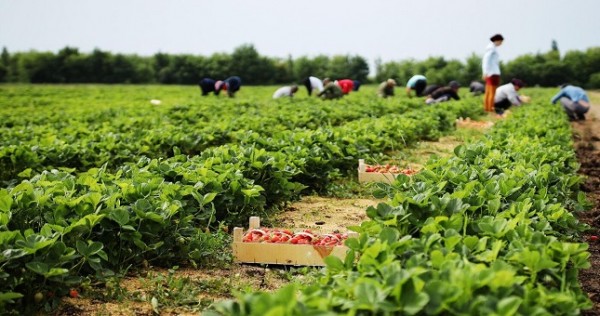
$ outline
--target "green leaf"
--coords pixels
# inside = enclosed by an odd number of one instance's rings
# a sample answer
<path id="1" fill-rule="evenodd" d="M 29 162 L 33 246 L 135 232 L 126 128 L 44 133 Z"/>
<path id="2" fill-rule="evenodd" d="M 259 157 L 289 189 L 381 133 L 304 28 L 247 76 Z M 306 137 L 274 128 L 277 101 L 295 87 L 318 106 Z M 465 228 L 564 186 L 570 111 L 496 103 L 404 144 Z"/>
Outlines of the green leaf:
<path id="1" fill-rule="evenodd" d="M 90 242 L 88 246 L 88 252 L 90 256 L 96 254 L 101 251 L 102 248 L 103 250 L 103 244 L 99 242 Z"/>
<path id="2" fill-rule="evenodd" d="M 80 240 L 77 240 L 76 243 L 76 248 L 78 252 L 84 256 L 88 257 L 88 247 L 86 243 Z"/>
<path id="3" fill-rule="evenodd" d="M 120 226 L 124 226 L 128 223 L 130 219 L 129 212 L 123 209 L 116 209 L 108 214 L 108 217 L 119 224 Z"/>
<path id="4" fill-rule="evenodd" d="M 34 234 L 30 234 L 23 240 L 16 240 L 15 244 L 31 254 L 35 253 L 39 250 L 51 245 L 55 243 L 55 239 L 50 239 L 40 235 Z M 25 233 L 27 234 L 27 230 Z"/>
<path id="5" fill-rule="evenodd" d="M 13 202 L 13 200 L 11 196 L 6 189 L 0 189 L 0 211 L 7 212 L 7 214 L 10 210 Z"/>
<path id="6" fill-rule="evenodd" d="M 415 281 L 419 278 L 414 278 L 404 284 L 402 288 L 402 292 L 401 301 L 403 309 L 408 315 L 414 315 L 422 311 L 429 301 L 429 295 L 420 289 L 419 291 L 415 285 Z"/>
<path id="7" fill-rule="evenodd" d="M 0 262 L 3 262 L 16 259 L 25 256 L 29 254 L 30 253 L 22 249 L 5 249 L 0 255 Z"/>
<path id="8" fill-rule="evenodd" d="M 28 269 L 38 274 L 42 275 L 46 275 L 49 271 L 49 266 L 46 264 L 42 262 L 33 261 L 31 262 L 27 262 L 25 265 Z"/>
<path id="9" fill-rule="evenodd" d="M 498 198 L 490 200 L 489 200 L 487 204 L 488 204 L 488 208 L 490 213 L 492 214 L 496 213 L 500 209 L 501 203 L 500 199 Z"/>
<path id="10" fill-rule="evenodd" d="M 521 300 L 523 299 L 518 297 L 512 296 L 513 297 L 508 297 L 503 299 L 498 302 L 498 309 L 497 311 L 498 315 L 502 315 L 511 316 L 516 314 L 523 300 Z"/>
<path id="11" fill-rule="evenodd" d="M 203 196 L 202 205 L 205 205 L 213 201 L 217 194 L 216 192 L 211 192 L 213 193 L 208 193 Z"/>
<path id="12" fill-rule="evenodd" d="M 19 293 L 11 292 L 1 292 L 0 295 L 0 302 L 11 302 L 15 299 L 18 299 L 23 297 L 23 294 Z"/>
<path id="13" fill-rule="evenodd" d="M 400 234 L 397 229 L 387 227 L 383 229 L 379 235 L 379 239 L 383 242 L 387 242 L 388 244 L 392 244 L 397 241 L 400 237 Z"/>
<path id="14" fill-rule="evenodd" d="M 55 276 L 64 275 L 69 273 L 69 271 L 68 269 L 60 268 L 51 268 L 48 272 L 43 275 L 47 278 L 49 278 Z"/>
<path id="15" fill-rule="evenodd" d="M 32 169 L 30 168 L 28 168 L 18 173 L 17 176 L 21 178 L 27 178 L 25 179 L 31 178 Z"/>
<path id="16" fill-rule="evenodd" d="M 323 259 L 329 269 L 333 272 L 339 271 L 343 271 L 344 267 L 344 264 L 341 259 L 335 256 L 327 256 Z"/>

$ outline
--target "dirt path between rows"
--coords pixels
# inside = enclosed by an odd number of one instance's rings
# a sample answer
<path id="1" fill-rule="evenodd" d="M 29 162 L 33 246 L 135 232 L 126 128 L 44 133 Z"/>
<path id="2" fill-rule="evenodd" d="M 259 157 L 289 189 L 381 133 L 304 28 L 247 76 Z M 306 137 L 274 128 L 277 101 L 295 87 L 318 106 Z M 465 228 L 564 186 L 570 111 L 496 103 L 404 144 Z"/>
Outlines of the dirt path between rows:
<path id="1" fill-rule="evenodd" d="M 581 165 L 580 174 L 586 176 L 586 180 L 582 187 L 593 207 L 588 211 L 579 214 L 580 220 L 590 226 L 590 230 L 584 235 L 583 241 L 589 243 L 590 261 L 591 267 L 580 272 L 579 279 L 583 290 L 587 292 L 594 305 L 592 309 L 584 312 L 583 315 L 600 315 L 600 241 L 591 238 L 600 234 L 600 93 L 590 93 L 592 104 L 590 111 L 586 115 L 586 120 L 572 123 L 574 133 L 575 147 L 578 158 Z"/>

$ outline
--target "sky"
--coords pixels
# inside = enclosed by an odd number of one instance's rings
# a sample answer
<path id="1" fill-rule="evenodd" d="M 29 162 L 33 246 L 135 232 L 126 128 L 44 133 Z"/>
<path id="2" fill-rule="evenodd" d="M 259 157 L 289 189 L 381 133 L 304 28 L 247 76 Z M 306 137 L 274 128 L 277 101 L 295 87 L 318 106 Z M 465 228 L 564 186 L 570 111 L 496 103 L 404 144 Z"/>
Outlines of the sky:
<path id="1" fill-rule="evenodd" d="M 499 50 L 501 61 L 508 61 L 525 54 L 550 51 L 552 40 L 556 40 L 561 53 L 571 50 L 581 50 L 600 45 L 600 0 L 411 0 L 362 0 L 293 1 L 279 0 L 169 0 L 0 0 L 0 46 L 5 47 L 11 52 L 32 50 L 57 52 L 66 46 L 78 48 L 80 52 L 90 52 L 96 48 L 110 52 L 149 56 L 159 52 L 177 54 L 191 54 L 209 56 L 215 53 L 231 53 L 239 45 L 252 44 L 261 55 L 280 58 L 325 55 L 358 55 L 366 58 L 372 67 L 376 59 L 386 62 L 410 59 L 422 60 L 434 55 L 463 61 L 473 53 L 481 56 L 492 35 L 500 32 L 506 40 Z"/>

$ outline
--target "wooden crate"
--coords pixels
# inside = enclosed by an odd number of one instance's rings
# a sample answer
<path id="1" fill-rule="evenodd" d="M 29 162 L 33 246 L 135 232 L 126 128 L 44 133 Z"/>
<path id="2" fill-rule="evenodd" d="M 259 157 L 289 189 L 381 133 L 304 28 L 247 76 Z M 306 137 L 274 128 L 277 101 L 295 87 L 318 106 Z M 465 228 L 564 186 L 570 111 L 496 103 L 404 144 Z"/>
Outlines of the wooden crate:
<path id="1" fill-rule="evenodd" d="M 348 249 L 346 246 L 320 246 L 301 244 L 243 242 L 244 228 L 236 227 L 234 231 L 232 247 L 233 251 L 234 261 L 241 263 L 249 263 L 270 264 L 304 266 L 325 266 L 324 257 L 332 255 L 344 260 Z M 260 228 L 260 221 L 259 217 L 251 217 L 249 221 L 249 229 Z M 354 238 L 358 237 L 358 233 L 350 232 L 348 238 Z"/>
<path id="2" fill-rule="evenodd" d="M 358 174 L 358 179 L 359 183 L 378 182 L 389 183 L 393 183 L 398 175 L 399 174 L 390 173 L 368 172 L 365 171 L 367 165 L 364 163 L 364 159 L 359 159 Z"/>

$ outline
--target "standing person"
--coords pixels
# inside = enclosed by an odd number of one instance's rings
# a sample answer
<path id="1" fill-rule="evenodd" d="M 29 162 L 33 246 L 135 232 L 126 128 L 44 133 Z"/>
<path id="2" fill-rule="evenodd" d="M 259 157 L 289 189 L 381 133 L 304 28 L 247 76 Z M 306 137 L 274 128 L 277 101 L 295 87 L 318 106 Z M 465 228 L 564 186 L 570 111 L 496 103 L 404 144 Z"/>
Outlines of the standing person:
<path id="1" fill-rule="evenodd" d="M 390 78 L 379 85 L 377 93 L 379 97 L 381 97 L 385 98 L 394 96 L 394 89 L 396 85 L 396 81 L 395 80 Z"/>
<path id="2" fill-rule="evenodd" d="M 411 92 L 413 90 L 414 90 L 417 97 L 419 97 L 423 96 L 423 92 L 425 88 L 427 85 L 427 80 L 425 76 L 421 75 L 413 75 L 408 81 L 406 87 L 406 93 L 408 97 L 412 97 Z"/>
<path id="3" fill-rule="evenodd" d="M 483 76 L 482 76 L 486 83 L 485 89 L 484 106 L 484 110 L 487 112 L 494 112 L 494 103 L 496 90 L 500 84 L 500 65 L 499 56 L 496 48 L 501 45 L 504 39 L 501 34 L 496 34 L 490 38 L 491 43 L 486 47 L 486 51 L 482 59 L 482 70 Z"/>
<path id="4" fill-rule="evenodd" d="M 585 120 L 585 113 L 589 112 L 590 106 L 590 101 L 586 93 L 582 88 L 575 86 L 567 84 L 563 84 L 560 91 L 551 99 L 552 104 L 556 104 L 556 101 L 560 101 L 563 108 L 567 114 L 570 120 Z"/>
<path id="5" fill-rule="evenodd" d="M 307 89 L 309 97 L 310 96 L 311 96 L 314 89 L 318 90 L 318 93 L 322 92 L 324 88 L 323 82 L 318 78 L 313 76 L 312 76 L 306 78 L 303 82 L 304 85 Z"/>
<path id="6" fill-rule="evenodd" d="M 529 98 L 524 96 L 520 96 L 518 92 L 525 84 L 522 80 L 518 79 L 512 79 L 510 83 L 498 87 L 495 93 L 494 107 L 495 111 L 498 115 L 503 115 L 505 111 L 512 106 L 520 106 L 521 104 L 529 102 Z"/>
<path id="7" fill-rule="evenodd" d="M 470 84 L 469 88 L 469 92 L 470 92 L 474 95 L 479 95 L 484 93 L 485 91 L 485 85 L 482 83 L 478 81 L 472 81 Z"/>
<path id="8" fill-rule="evenodd" d="M 291 86 L 286 86 L 282 87 L 275 91 L 273 95 L 273 99 L 276 99 L 284 97 L 293 97 L 294 95 L 298 90 L 298 86 L 297 85 L 293 85 Z"/>
<path id="9" fill-rule="evenodd" d="M 199 85 L 200 88 L 202 92 L 202 96 L 206 96 L 211 92 L 215 92 L 215 80 L 210 78 L 204 78 L 200 80 Z"/>
<path id="10" fill-rule="evenodd" d="M 323 81 L 324 87 L 322 91 L 318 94 L 318 96 L 325 100 L 336 99 L 343 97 L 343 92 L 341 88 L 335 83 L 328 78 L 325 78 Z"/>
<path id="11" fill-rule="evenodd" d="M 426 104 L 430 104 L 443 102 L 447 101 L 451 99 L 460 100 L 460 98 L 458 95 L 458 91 L 461 85 L 456 81 L 451 81 L 447 86 L 436 89 L 433 93 L 430 94 L 426 100 Z"/>
<path id="12" fill-rule="evenodd" d="M 340 87 L 342 91 L 345 95 L 350 93 L 354 88 L 354 83 L 352 80 L 348 79 L 341 79 L 334 82 Z"/>
<path id="13" fill-rule="evenodd" d="M 232 76 L 222 81 L 217 81 L 215 84 L 215 94 L 217 94 L 218 95 L 221 90 L 226 90 L 229 97 L 234 97 L 236 92 L 240 90 L 241 86 L 241 81 L 240 77 L 236 76 Z"/>

